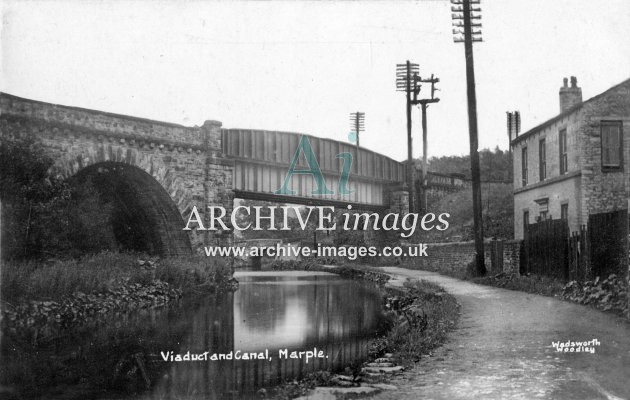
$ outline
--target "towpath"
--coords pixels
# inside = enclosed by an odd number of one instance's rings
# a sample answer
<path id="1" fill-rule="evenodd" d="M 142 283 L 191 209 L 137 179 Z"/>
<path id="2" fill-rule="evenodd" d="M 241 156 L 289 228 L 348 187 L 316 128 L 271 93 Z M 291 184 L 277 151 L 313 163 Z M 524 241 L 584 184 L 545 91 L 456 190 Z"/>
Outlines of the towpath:
<path id="1" fill-rule="evenodd" d="M 630 325 L 621 319 L 587 307 L 543 296 L 479 285 L 430 272 L 383 266 L 382 271 L 396 276 L 390 284 L 401 285 L 406 278 L 428 280 L 441 286 L 454 295 L 461 306 L 462 314 L 458 328 L 453 332 L 445 345 L 420 360 L 413 369 L 393 377 L 390 383 L 398 389 L 381 391 L 374 398 L 386 400 L 423 399 L 601 399 L 630 399 Z M 595 353 L 558 353 L 551 342 L 588 341 L 597 339 L 601 344 L 594 347 Z"/>

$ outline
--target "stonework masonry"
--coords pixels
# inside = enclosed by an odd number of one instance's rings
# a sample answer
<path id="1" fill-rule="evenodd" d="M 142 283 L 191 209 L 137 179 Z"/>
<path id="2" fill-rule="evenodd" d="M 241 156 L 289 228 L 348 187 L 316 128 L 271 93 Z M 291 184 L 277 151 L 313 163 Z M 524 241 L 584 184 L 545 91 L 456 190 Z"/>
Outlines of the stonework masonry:
<path id="1" fill-rule="evenodd" d="M 525 212 L 529 214 L 529 223 L 534 223 L 541 213 L 546 213 L 546 218 L 560 219 L 562 206 L 567 207 L 569 228 L 574 231 L 587 224 L 589 215 L 628 208 L 630 180 L 630 139 L 628 127 L 630 123 L 630 80 L 627 80 L 584 102 L 575 102 L 582 93 L 577 94 L 577 88 L 561 87 L 561 106 L 568 107 L 560 114 L 512 140 L 514 188 L 514 235 L 517 240 L 523 238 Z M 603 170 L 602 163 L 601 125 L 603 121 L 620 121 L 622 125 L 623 163 L 621 169 Z M 560 148 L 559 137 L 561 131 L 566 131 L 567 159 L 567 170 L 560 174 Z M 541 181 L 539 152 L 541 139 L 545 142 L 546 177 Z M 527 163 L 526 186 L 522 182 L 522 156 L 526 147 Z"/>
<path id="2" fill-rule="evenodd" d="M 0 126 L 2 138 L 30 135 L 40 140 L 56 163 L 50 173 L 63 178 L 71 177 L 86 167 L 105 162 L 122 163 L 136 167 L 153 177 L 176 206 L 182 218 L 182 225 L 171 229 L 182 229 L 194 205 L 203 214 L 209 205 L 218 205 L 232 209 L 231 192 L 231 161 L 223 158 L 221 152 L 220 122 L 208 121 L 201 127 L 185 127 L 180 125 L 72 107 L 61 106 L 21 98 L 6 94 L 0 94 Z M 190 243 L 193 250 L 200 250 L 205 242 L 229 242 L 225 235 L 190 231 Z"/>
<path id="3" fill-rule="evenodd" d="M 627 208 L 630 195 L 630 189 L 627 183 L 630 179 L 630 82 L 626 81 L 626 83 L 615 88 L 603 96 L 585 104 L 581 113 L 580 152 L 582 156 L 582 201 L 584 205 L 582 212 L 582 217 L 585 221 L 588 214 L 599 213 Z M 621 121 L 623 132 L 623 158 L 622 169 L 618 171 L 603 171 L 602 163 L 600 127 L 602 120 L 611 121 Z"/>
<path id="4" fill-rule="evenodd" d="M 460 276 L 466 272 L 467 265 L 475 261 L 475 246 L 473 241 L 465 242 L 437 243 L 429 243 L 427 250 L 428 257 L 415 258 L 411 258 L 404 261 L 405 268 L 419 269 L 433 271 L 453 276 Z M 502 263 L 502 268 L 493 267 L 491 262 L 492 256 L 492 247 L 495 246 L 496 241 L 486 240 L 484 246 L 485 252 L 486 266 L 489 274 L 496 274 L 504 272 L 511 274 L 519 274 L 521 241 L 512 240 L 510 241 L 502 241 L 502 246 L 498 246 L 503 250 L 501 255 Z"/>
<path id="5" fill-rule="evenodd" d="M 180 235 L 195 206 L 208 228 L 210 220 L 209 206 L 223 207 L 229 217 L 233 208 L 235 158 L 224 153 L 224 130 L 219 121 L 207 120 L 200 126 L 188 127 L 176 124 L 74 107 L 64 106 L 26 99 L 0 92 L 0 141 L 16 137 L 32 137 L 40 141 L 55 163 L 49 174 L 65 179 L 87 170 L 109 173 L 112 166 L 129 174 L 131 184 L 142 204 L 160 205 L 160 210 L 150 210 L 163 244 L 179 237 L 177 245 L 163 245 L 163 255 L 179 254 L 185 249 L 203 253 L 204 245 L 227 246 L 233 242 L 232 230 L 202 231 L 194 229 Z M 408 196 L 406 191 L 397 189 L 397 181 L 383 193 L 388 200 L 381 211 L 388 209 L 408 213 Z M 368 232 L 368 238 L 377 242 L 382 239 Z M 154 186 L 149 177 L 159 184 Z"/>

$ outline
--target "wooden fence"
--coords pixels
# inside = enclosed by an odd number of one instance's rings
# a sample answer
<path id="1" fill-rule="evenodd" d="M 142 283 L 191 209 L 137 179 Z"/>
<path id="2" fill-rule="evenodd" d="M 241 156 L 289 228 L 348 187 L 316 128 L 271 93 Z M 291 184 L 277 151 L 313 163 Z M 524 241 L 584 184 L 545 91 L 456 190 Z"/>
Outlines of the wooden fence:
<path id="1" fill-rule="evenodd" d="M 569 278 L 568 257 L 568 242 L 569 230 L 566 221 L 547 219 L 537 223 L 528 225 L 525 235 L 525 239 L 523 243 L 524 249 L 524 256 L 521 265 L 521 273 L 530 273 L 549 276 L 565 280 Z"/>
<path id="2" fill-rule="evenodd" d="M 628 214 L 627 210 L 621 210 L 608 213 L 589 215 L 588 228 L 589 236 L 591 273 L 593 277 L 598 276 L 604 277 L 614 273 L 618 275 L 625 276 L 627 269 L 628 243 Z"/>
<path id="3" fill-rule="evenodd" d="M 553 277 L 564 280 L 589 280 L 597 276 L 606 277 L 611 274 L 625 275 L 628 267 L 628 210 L 622 210 L 605 213 L 589 215 L 588 227 L 582 226 L 579 231 L 570 233 L 566 221 L 562 220 L 544 220 L 537 223 L 528 225 L 522 247 L 520 270 L 521 274 L 531 273 Z"/>
<path id="4" fill-rule="evenodd" d="M 591 276 L 590 260 L 591 258 L 589 253 L 590 247 L 588 244 L 588 232 L 585 226 L 582 226 L 578 232 L 573 232 L 568 239 L 568 256 L 569 276 L 569 280 L 574 280 L 583 281 L 588 280 Z"/>

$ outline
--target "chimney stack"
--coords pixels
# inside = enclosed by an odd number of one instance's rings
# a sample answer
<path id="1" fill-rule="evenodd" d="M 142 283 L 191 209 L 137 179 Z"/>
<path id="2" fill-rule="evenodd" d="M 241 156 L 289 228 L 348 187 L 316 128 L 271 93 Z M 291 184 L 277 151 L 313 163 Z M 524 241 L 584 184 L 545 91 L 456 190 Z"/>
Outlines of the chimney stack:
<path id="1" fill-rule="evenodd" d="M 568 87 L 568 78 L 563 78 L 563 85 L 560 89 L 559 93 L 560 113 L 564 112 L 576 105 L 582 102 L 582 93 L 581 88 L 577 86 L 577 80 L 575 76 L 572 76 L 570 80 L 572 86 Z"/>
<path id="2" fill-rule="evenodd" d="M 506 112 L 507 116 L 507 131 L 510 142 L 517 137 L 520 132 L 521 121 L 520 118 L 520 111 L 515 111 L 513 112 Z"/>

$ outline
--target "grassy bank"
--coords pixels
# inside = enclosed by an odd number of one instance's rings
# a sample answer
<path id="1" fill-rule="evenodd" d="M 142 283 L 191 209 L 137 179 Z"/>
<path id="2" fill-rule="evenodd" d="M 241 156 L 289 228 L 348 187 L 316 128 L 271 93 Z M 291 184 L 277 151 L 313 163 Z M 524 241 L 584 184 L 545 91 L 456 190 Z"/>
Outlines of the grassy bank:
<path id="1" fill-rule="evenodd" d="M 456 324 L 459 318 L 459 307 L 454 297 L 439 286 L 424 280 L 406 282 L 402 290 L 388 291 L 387 307 L 395 313 L 397 321 L 387 335 L 376 342 L 375 356 L 380 356 L 385 353 L 393 353 L 395 358 L 403 365 L 410 365 L 419 360 L 421 356 L 440 346 L 446 340 L 447 334 Z"/>
<path id="2" fill-rule="evenodd" d="M 29 262 L 7 262 L 2 265 L 2 329 L 7 334 L 22 338 L 34 343 L 43 343 L 53 341 L 75 329 L 93 327 L 104 323 L 113 315 L 126 314 L 135 310 L 163 307 L 185 295 L 209 292 L 219 288 L 230 289 L 233 283 L 231 268 L 225 260 L 205 257 L 183 257 L 163 259 L 152 259 L 140 254 L 104 252 L 79 259 L 59 260 L 45 263 Z"/>
<path id="3" fill-rule="evenodd" d="M 557 279 L 549 277 L 536 275 L 521 275 L 499 274 L 500 275 L 479 277 L 469 276 L 465 276 L 465 279 L 475 283 L 491 286 L 537 294 L 553 297 L 560 296 L 563 291 L 564 283 Z"/>
<path id="4" fill-rule="evenodd" d="M 5 262 L 2 266 L 2 322 L 3 342 L 0 351 L 4 362 L 0 368 L 0 387 L 9 388 L 8 398 L 60 398 L 77 399 L 96 396 L 104 390 L 118 391 L 122 394 L 139 393 L 162 375 L 164 366 L 149 362 L 154 349 L 174 347 L 191 328 L 192 321 L 179 317 L 207 296 L 194 296 L 198 293 L 206 294 L 221 288 L 232 288 L 232 268 L 225 260 L 206 257 L 185 257 L 157 259 L 141 254 L 105 252 L 80 258 L 47 262 Z M 162 313 L 154 313 L 153 309 L 178 303 L 182 307 L 167 307 Z M 187 299 L 177 301 L 187 294 Z M 137 373 L 139 367 L 143 374 Z"/>
<path id="5" fill-rule="evenodd" d="M 78 259 L 60 260 L 47 262 L 33 261 L 2 262 L 1 289 L 2 300 L 11 304 L 35 300 L 57 300 L 76 293 L 100 293 L 116 289 L 122 281 L 131 284 L 146 284 L 158 280 L 166 283 L 172 288 L 180 290 L 185 294 L 220 284 L 231 277 L 230 267 L 223 259 L 197 256 L 160 259 L 156 260 L 141 254 L 127 253 L 104 252 Z"/>

